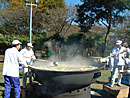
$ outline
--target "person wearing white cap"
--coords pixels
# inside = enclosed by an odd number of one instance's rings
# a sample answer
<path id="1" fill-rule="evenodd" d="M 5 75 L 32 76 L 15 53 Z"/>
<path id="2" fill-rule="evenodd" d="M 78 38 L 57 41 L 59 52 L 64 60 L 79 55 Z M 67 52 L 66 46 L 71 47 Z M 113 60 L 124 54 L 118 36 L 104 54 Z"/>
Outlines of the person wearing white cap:
<path id="1" fill-rule="evenodd" d="M 32 65 L 33 64 L 33 60 L 36 59 L 36 58 L 32 49 L 33 47 L 32 43 L 27 43 L 27 46 L 23 49 L 19 52 L 24 56 L 24 58 L 25 60 L 28 65 Z M 26 88 L 26 84 L 27 78 L 28 68 L 24 68 L 23 82 L 23 88 Z"/>
<path id="2" fill-rule="evenodd" d="M 113 87 L 115 83 L 115 78 L 116 80 L 117 73 L 119 73 L 118 78 L 117 85 L 120 86 L 121 86 L 121 82 L 122 76 L 121 72 L 123 72 L 124 67 L 125 63 L 124 59 L 122 59 L 125 55 L 126 48 L 122 46 L 122 41 L 121 40 L 117 40 L 116 42 L 116 46 L 112 51 L 112 55 L 114 55 L 114 67 L 112 76 L 111 85 L 109 86 Z"/>
<path id="3" fill-rule="evenodd" d="M 113 72 L 114 66 L 114 57 L 112 56 L 109 58 L 109 60 L 108 64 L 111 72 L 110 80 L 111 82 Z M 112 55 L 112 54 L 111 52 L 110 55 Z"/>
<path id="4" fill-rule="evenodd" d="M 5 52 L 5 56 L 4 61 L 2 74 L 4 75 L 5 84 L 4 82 L 5 85 L 4 98 L 10 98 L 11 86 L 13 83 L 14 91 L 15 98 L 20 98 L 20 93 L 21 89 L 19 75 L 19 63 L 23 64 L 24 66 L 28 66 L 27 65 L 23 57 L 19 51 L 18 51 L 20 48 L 22 43 L 18 40 L 14 40 L 12 43 L 12 48 L 7 49 Z"/>

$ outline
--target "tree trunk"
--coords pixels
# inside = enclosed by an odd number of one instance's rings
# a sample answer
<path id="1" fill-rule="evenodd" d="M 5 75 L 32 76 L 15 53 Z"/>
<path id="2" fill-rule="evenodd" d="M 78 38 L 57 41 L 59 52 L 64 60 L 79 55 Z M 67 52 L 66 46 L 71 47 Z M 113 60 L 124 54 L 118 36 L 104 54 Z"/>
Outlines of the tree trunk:
<path id="1" fill-rule="evenodd" d="M 110 32 L 112 19 L 112 14 L 110 14 L 109 25 L 108 23 L 107 30 L 105 38 L 104 48 L 103 53 L 103 58 L 105 55 L 107 44 L 107 40 L 108 42 Z"/>

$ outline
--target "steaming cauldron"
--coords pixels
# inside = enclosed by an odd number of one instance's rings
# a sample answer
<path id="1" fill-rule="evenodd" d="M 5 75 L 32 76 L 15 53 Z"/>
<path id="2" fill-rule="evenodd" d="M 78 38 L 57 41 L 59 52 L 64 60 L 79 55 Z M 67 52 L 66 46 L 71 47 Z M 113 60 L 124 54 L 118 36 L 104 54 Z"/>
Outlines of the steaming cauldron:
<path id="1" fill-rule="evenodd" d="M 63 90 L 60 92 L 65 92 L 74 90 L 79 89 L 83 87 L 87 87 L 86 86 L 91 84 L 93 82 L 99 77 L 101 76 L 101 72 L 100 72 L 103 67 L 104 66 L 98 66 L 98 67 L 94 69 L 79 71 L 81 70 L 77 71 L 56 71 L 50 70 L 38 69 L 38 68 L 33 66 L 29 66 L 29 71 L 31 71 L 32 77 L 33 77 L 35 81 L 37 81 L 42 84 L 52 89 L 59 89 Z"/>

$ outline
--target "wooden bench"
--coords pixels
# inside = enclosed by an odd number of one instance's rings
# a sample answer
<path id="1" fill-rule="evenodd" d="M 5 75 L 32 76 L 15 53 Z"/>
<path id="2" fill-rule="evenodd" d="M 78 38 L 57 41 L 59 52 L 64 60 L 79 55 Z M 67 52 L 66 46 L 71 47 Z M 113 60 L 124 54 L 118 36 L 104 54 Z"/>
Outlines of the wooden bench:
<path id="1" fill-rule="evenodd" d="M 116 85 L 113 86 L 115 87 L 111 87 L 107 85 L 103 85 L 103 90 L 104 90 L 115 96 L 117 98 L 128 98 L 129 92 L 129 86 L 127 86 L 123 84 L 121 84 L 121 87 L 120 87 Z"/>

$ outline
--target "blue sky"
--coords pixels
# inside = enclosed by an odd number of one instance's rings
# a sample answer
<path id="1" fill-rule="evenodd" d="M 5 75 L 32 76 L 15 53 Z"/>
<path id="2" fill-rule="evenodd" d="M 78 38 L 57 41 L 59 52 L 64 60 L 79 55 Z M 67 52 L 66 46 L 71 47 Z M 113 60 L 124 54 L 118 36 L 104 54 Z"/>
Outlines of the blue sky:
<path id="1" fill-rule="evenodd" d="M 72 5 L 81 4 L 80 0 L 65 0 L 66 4 L 68 5 Z"/>
<path id="2" fill-rule="evenodd" d="M 67 5 L 74 5 L 81 4 L 80 0 L 63 0 L 65 1 Z M 8 4 L 3 4 L 2 2 L 1 8 L 2 8 Z"/>

